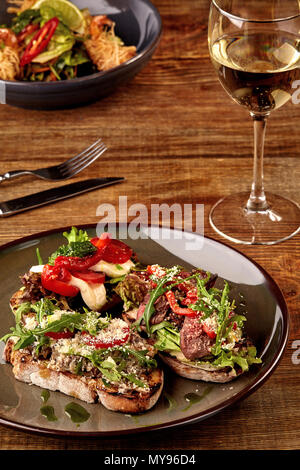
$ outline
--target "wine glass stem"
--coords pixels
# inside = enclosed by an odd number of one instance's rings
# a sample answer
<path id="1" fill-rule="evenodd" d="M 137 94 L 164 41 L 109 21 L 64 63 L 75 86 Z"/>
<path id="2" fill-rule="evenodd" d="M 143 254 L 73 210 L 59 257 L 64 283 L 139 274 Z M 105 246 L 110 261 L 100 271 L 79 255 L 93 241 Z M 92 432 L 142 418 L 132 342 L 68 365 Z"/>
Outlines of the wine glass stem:
<path id="1" fill-rule="evenodd" d="M 253 119 L 254 127 L 254 155 L 253 176 L 253 180 L 251 192 L 250 196 L 247 203 L 247 209 L 253 211 L 264 211 L 268 209 L 268 205 L 265 194 L 264 189 L 263 156 L 264 158 L 264 146 L 266 126 L 267 119 L 268 115 L 259 115 L 251 113 Z"/>

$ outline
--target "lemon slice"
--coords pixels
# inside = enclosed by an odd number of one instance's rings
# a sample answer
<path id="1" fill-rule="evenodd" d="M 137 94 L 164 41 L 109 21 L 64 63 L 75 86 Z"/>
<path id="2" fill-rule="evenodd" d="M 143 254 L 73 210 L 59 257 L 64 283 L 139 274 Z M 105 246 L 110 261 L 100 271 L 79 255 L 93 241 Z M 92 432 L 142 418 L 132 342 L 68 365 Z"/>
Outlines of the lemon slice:
<path id="1" fill-rule="evenodd" d="M 31 7 L 34 9 L 38 9 L 42 6 L 48 6 L 52 8 L 57 11 L 60 15 L 62 20 L 71 30 L 79 33 L 80 34 L 85 34 L 85 25 L 86 25 L 84 16 L 80 10 L 73 4 L 66 0 L 39 0 Z"/>

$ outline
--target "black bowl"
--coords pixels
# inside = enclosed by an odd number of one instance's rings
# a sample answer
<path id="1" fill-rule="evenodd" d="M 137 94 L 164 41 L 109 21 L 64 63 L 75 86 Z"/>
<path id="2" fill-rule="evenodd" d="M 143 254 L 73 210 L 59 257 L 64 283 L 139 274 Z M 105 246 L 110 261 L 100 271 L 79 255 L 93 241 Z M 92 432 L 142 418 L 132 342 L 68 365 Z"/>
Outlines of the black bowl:
<path id="1" fill-rule="evenodd" d="M 90 103 L 96 101 L 113 92 L 119 85 L 127 82 L 135 76 L 150 60 L 159 42 L 162 29 L 161 17 L 158 11 L 149 0 L 72 0 L 80 9 L 88 8 L 92 15 L 105 14 L 116 23 L 116 34 L 120 36 L 126 45 L 135 45 L 137 49 L 137 55 L 125 63 L 108 71 L 95 73 L 87 76 L 66 81 L 56 82 L 36 82 L 8 81 L 0 80 L 0 103 L 26 108 L 37 109 L 53 109 L 73 107 Z M 0 1 L 0 24 L 9 24 L 11 16 L 6 13 L 7 5 L 5 1 Z"/>

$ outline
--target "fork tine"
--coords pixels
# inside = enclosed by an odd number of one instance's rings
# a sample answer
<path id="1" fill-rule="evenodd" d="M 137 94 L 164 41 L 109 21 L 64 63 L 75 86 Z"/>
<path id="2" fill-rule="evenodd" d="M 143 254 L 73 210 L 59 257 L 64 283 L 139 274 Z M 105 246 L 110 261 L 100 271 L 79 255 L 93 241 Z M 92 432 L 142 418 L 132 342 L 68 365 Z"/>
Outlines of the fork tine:
<path id="1" fill-rule="evenodd" d="M 106 147 L 102 142 L 100 146 L 99 144 L 92 149 L 88 152 L 80 156 L 70 162 L 70 161 L 65 162 L 65 165 L 59 170 L 65 171 L 63 170 L 68 170 L 72 171 L 74 169 L 83 162 L 84 162 L 86 158 L 89 158 L 89 156 L 94 154 L 100 150 L 104 149 L 105 148 L 106 150 Z"/>
<path id="2" fill-rule="evenodd" d="M 65 176 L 70 175 L 74 175 L 81 171 L 95 160 L 107 150 L 108 149 L 104 146 L 103 146 L 94 151 L 89 155 L 87 156 L 78 163 L 69 167 L 64 168 L 61 172 L 61 174 Z"/>
<path id="3" fill-rule="evenodd" d="M 65 176 L 69 177 L 73 176 L 80 172 L 96 160 L 103 152 L 99 153 L 97 153 L 97 154 L 91 157 L 84 162 L 82 163 L 83 164 L 75 169 L 74 169 L 70 172 L 66 172 Z"/>
<path id="4" fill-rule="evenodd" d="M 77 161 L 73 162 L 65 168 L 65 170 L 74 171 L 79 167 L 81 166 L 89 159 L 100 152 L 102 152 L 107 149 L 106 148 L 103 144 L 102 146 L 96 148 L 88 154 L 83 157 L 81 157 L 79 161 Z"/>
<path id="5" fill-rule="evenodd" d="M 59 165 L 59 167 L 60 169 L 73 163 L 74 162 L 78 161 L 81 157 L 83 157 L 97 145 L 101 142 L 102 142 L 102 138 L 98 139 L 92 144 L 89 147 L 85 149 L 80 153 L 67 160 Z M 102 144 L 104 145 L 103 142 Z"/>

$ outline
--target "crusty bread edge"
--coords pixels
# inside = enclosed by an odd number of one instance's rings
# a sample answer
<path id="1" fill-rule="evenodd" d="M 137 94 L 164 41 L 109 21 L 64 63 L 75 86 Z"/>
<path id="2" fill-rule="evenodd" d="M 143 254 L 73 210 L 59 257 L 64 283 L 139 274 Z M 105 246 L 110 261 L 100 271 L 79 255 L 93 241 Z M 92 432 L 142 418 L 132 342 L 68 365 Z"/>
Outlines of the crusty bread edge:
<path id="1" fill-rule="evenodd" d="M 230 382 L 237 377 L 236 373 L 232 370 L 229 372 L 218 370 L 209 371 L 193 365 L 184 363 L 176 358 L 171 356 L 166 353 L 159 353 L 161 360 L 167 365 L 178 375 L 182 377 L 194 380 L 199 380 L 207 382 L 222 383 Z"/>
<path id="2" fill-rule="evenodd" d="M 20 381 L 38 386 L 51 391 L 58 391 L 67 395 L 78 399 L 87 403 L 95 403 L 99 402 L 106 408 L 110 410 L 131 414 L 144 412 L 150 410 L 157 402 L 160 397 L 163 388 L 164 380 L 164 374 L 162 369 L 156 369 L 158 378 L 156 387 L 148 393 L 121 395 L 123 394 L 104 390 L 103 385 L 101 380 L 80 376 L 67 372 L 58 371 L 48 368 L 46 362 L 34 360 L 30 354 L 13 350 L 13 341 L 8 340 L 3 353 L 4 359 L 12 364 L 14 377 Z"/>

